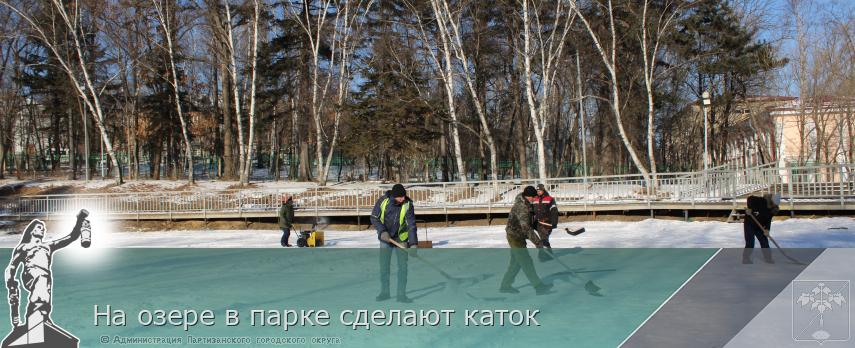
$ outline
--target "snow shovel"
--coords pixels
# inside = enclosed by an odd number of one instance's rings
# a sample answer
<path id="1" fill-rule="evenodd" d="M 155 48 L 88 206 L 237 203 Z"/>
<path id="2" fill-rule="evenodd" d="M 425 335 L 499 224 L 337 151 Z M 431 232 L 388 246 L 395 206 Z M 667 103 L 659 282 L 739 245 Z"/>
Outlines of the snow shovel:
<path id="1" fill-rule="evenodd" d="M 410 252 L 408 248 L 405 247 L 398 242 L 390 238 L 388 242 L 392 244 L 406 252 L 410 255 L 420 260 L 425 264 L 439 273 L 448 281 L 451 288 L 454 289 L 458 288 L 463 285 L 471 285 L 487 278 L 488 275 L 463 278 L 453 277 L 434 264 L 414 253 Z"/>
<path id="2" fill-rule="evenodd" d="M 750 217 L 754 222 L 763 232 L 766 237 L 772 242 L 785 258 L 789 259 L 792 262 L 799 265 L 808 265 L 805 263 L 801 262 L 794 258 L 787 255 L 774 238 L 770 234 L 768 230 L 767 231 L 752 213 L 746 212 L 745 215 Z"/>

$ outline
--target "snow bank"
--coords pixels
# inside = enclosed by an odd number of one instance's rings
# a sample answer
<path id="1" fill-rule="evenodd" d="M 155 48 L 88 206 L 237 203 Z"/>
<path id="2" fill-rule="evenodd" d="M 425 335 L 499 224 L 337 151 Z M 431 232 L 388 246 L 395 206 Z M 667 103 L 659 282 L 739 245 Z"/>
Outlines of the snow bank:
<path id="1" fill-rule="evenodd" d="M 561 224 L 550 239 L 554 248 L 738 248 L 743 246 L 742 224 L 731 224 L 723 222 L 687 222 L 668 220 L 649 219 L 637 222 L 578 222 Z M 276 230 L 213 230 L 191 231 L 176 230 L 172 231 L 144 232 L 95 231 L 93 237 L 93 245 L 116 247 L 267 248 L 278 247 L 281 232 Z M 772 235 L 784 247 L 814 248 L 835 247 L 855 248 L 855 219 L 846 217 L 813 219 L 791 219 L 773 222 Z M 476 226 L 478 227 L 420 228 L 419 238 L 433 240 L 435 248 L 507 248 L 503 226 Z M 327 247 L 362 248 L 375 248 L 378 244 L 373 230 L 357 231 L 326 231 Z M 0 247 L 14 247 L 18 242 L 20 235 L 1 235 Z M 576 236 L 565 234 L 564 228 L 586 227 L 586 233 Z M 292 244 L 296 239 L 296 233 L 291 233 Z"/>

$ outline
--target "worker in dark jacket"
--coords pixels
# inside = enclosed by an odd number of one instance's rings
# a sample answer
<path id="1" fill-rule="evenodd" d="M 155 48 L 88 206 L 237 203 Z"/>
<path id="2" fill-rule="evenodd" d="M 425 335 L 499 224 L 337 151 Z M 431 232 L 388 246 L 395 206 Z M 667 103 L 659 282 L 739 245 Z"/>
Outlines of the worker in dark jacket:
<path id="1" fill-rule="evenodd" d="M 553 229 L 557 228 L 558 218 L 558 210 L 555 199 L 549 195 L 544 184 L 537 185 L 537 194 L 536 198 L 532 203 L 532 207 L 534 211 L 533 218 L 533 223 L 534 227 L 542 241 L 545 248 L 551 249 L 549 238 Z M 552 259 L 542 248 L 538 254 L 539 260 L 546 261 Z"/>
<path id="2" fill-rule="evenodd" d="M 553 285 L 543 283 L 537 274 L 530 256 L 526 247 L 526 239 L 530 240 L 538 248 L 544 248 L 543 242 L 530 224 L 533 218 L 532 204 L 535 200 L 537 194 L 535 188 L 528 185 L 514 200 L 514 204 L 509 215 L 506 227 L 506 237 L 510 247 L 511 256 L 509 265 L 500 285 L 500 292 L 507 293 L 520 293 L 512 285 L 520 270 L 522 270 L 538 295 L 547 294 Z"/>
<path id="3" fill-rule="evenodd" d="M 779 198 L 775 195 L 767 194 L 762 197 L 756 196 L 749 196 L 747 199 L 747 207 L 745 210 L 744 227 L 745 249 L 743 256 L 743 263 L 751 263 L 751 251 L 754 247 L 754 242 L 755 238 L 759 241 L 760 245 L 763 250 L 763 254 L 765 261 L 771 263 L 772 261 L 768 235 L 771 229 L 771 224 L 773 216 L 778 213 Z"/>
<path id="4" fill-rule="evenodd" d="M 283 247 L 290 247 L 289 241 L 290 231 L 292 227 L 294 219 L 294 211 L 293 200 L 290 195 L 284 195 L 282 198 L 282 203 L 278 212 L 278 218 L 279 228 L 282 230 L 283 234 L 280 242 Z"/>
<path id="5" fill-rule="evenodd" d="M 398 279 L 396 296 L 397 302 L 408 303 L 413 301 L 406 296 L 406 290 L 408 266 L 408 251 L 399 249 L 392 241 L 405 248 L 416 248 L 418 243 L 417 229 L 413 203 L 411 199 L 407 196 L 405 188 L 400 184 L 395 184 L 392 189 L 378 199 L 373 209 L 370 219 L 377 233 L 380 244 L 380 277 L 381 287 L 380 294 L 376 297 L 376 301 L 383 301 L 390 298 L 390 287 L 389 280 L 390 276 L 391 256 L 393 252 L 396 254 L 398 269 L 397 275 Z"/>

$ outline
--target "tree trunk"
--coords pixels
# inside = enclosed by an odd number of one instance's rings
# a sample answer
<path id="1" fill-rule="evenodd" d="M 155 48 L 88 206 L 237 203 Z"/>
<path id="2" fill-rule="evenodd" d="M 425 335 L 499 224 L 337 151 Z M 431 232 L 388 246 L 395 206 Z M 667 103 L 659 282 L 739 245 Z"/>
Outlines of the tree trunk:
<path id="1" fill-rule="evenodd" d="M 272 130 L 271 145 L 272 148 L 271 153 L 271 162 L 270 166 L 273 176 L 274 181 L 280 181 L 280 171 L 281 165 L 280 156 L 282 140 L 281 136 L 280 136 L 284 127 L 281 126 L 281 122 L 279 122 L 279 127 L 277 127 L 277 123 L 274 118 Z M 275 111 L 274 116 L 275 118 Z"/>
<path id="2" fill-rule="evenodd" d="M 93 118 L 96 124 L 99 129 L 103 144 L 106 149 L 111 160 L 112 165 L 117 168 L 116 182 L 120 185 L 123 183 L 122 173 L 120 164 L 115 152 L 112 142 L 109 137 L 105 126 L 103 122 L 104 118 L 100 102 L 99 93 L 95 90 L 83 61 L 82 55 L 79 44 L 75 35 L 75 47 L 77 48 L 78 58 L 80 64 L 83 77 L 91 97 L 91 102 L 85 93 L 81 91 L 84 97 L 84 100 L 89 108 Z M 69 71 L 70 76 L 74 74 Z M 77 81 L 73 79 L 72 81 Z"/>
<path id="3" fill-rule="evenodd" d="M 303 164 L 302 162 L 297 166 L 295 166 L 295 160 L 297 162 L 299 137 L 298 128 L 299 124 L 295 98 L 290 98 L 291 112 L 291 142 L 289 158 L 289 180 L 292 181 L 300 175 Z"/>
<path id="4" fill-rule="evenodd" d="M 68 137 L 69 159 L 70 176 L 69 176 L 71 180 L 76 180 L 76 157 L 74 140 L 73 131 L 73 117 L 70 107 L 67 111 L 68 121 Z M 2 165 L 0 165 L 0 177 L 2 177 Z M 0 150 L 0 156 L 4 156 L 4 152 Z M 0 135 L 0 139 L 3 137 Z M 3 141 L 0 140 L 0 144 Z"/>
<path id="5" fill-rule="evenodd" d="M 487 170 L 485 165 L 486 159 L 483 141 L 479 141 L 478 149 L 479 155 L 478 178 L 478 180 L 485 180 L 487 175 Z M 479 139 L 483 139 L 483 129 L 479 129 Z"/>
<path id="6" fill-rule="evenodd" d="M 520 69 L 518 59 L 515 59 L 513 63 L 513 72 L 510 78 L 511 93 L 513 109 L 512 115 L 516 120 L 518 125 L 515 130 L 513 139 L 515 143 L 514 147 L 517 152 L 516 158 L 519 163 L 520 171 L 520 177 L 523 179 L 529 179 L 530 176 L 528 171 L 526 138 L 528 133 L 527 119 L 523 114 L 521 104 L 520 85 L 519 76 L 523 73 Z M 513 163 L 511 169 L 513 177 Z"/>
<path id="7" fill-rule="evenodd" d="M 132 150 L 133 144 L 133 134 L 131 122 L 133 121 L 127 119 L 132 117 L 133 111 L 128 111 L 127 104 L 123 109 L 122 115 L 122 119 L 124 131 L 124 135 L 126 140 L 125 147 L 125 153 L 127 154 L 128 166 L 128 171 L 127 176 L 132 180 L 136 180 L 136 175 L 134 165 L 135 161 L 134 154 Z M 71 131 L 68 136 L 71 137 Z"/>
<path id="8" fill-rule="evenodd" d="M 179 83 L 174 58 L 174 48 L 172 40 L 171 20 L 169 16 L 175 16 L 174 7 L 166 8 L 159 6 L 158 0 L 153 0 L 152 2 L 158 15 L 160 24 L 167 46 L 166 48 L 169 60 L 171 78 L 169 82 L 173 90 L 173 95 L 176 111 L 180 122 L 182 135 L 185 147 L 187 166 L 188 184 L 194 184 L 194 174 L 192 146 L 189 137 L 188 131 L 189 125 L 185 120 L 180 100 L 180 96 Z"/>
<path id="9" fill-rule="evenodd" d="M 582 154 L 582 169 L 583 175 L 586 183 L 588 174 L 589 176 L 586 145 L 587 147 L 587 135 L 585 110 L 583 94 L 583 88 L 581 74 L 580 58 L 578 52 L 576 55 L 576 67 L 577 77 L 576 75 L 577 89 L 578 107 L 579 125 L 581 133 L 579 141 Z"/>
<path id="10" fill-rule="evenodd" d="M 22 155 L 16 155 L 14 156 L 15 166 L 16 178 L 19 180 L 23 179 L 24 171 L 24 158 L 25 154 L 20 154 Z"/>
<path id="11" fill-rule="evenodd" d="M 367 156 L 363 156 L 361 160 L 363 169 L 363 173 L 360 177 L 360 181 L 368 181 L 370 176 L 370 164 L 368 156 L 366 155 Z"/>
<path id="12" fill-rule="evenodd" d="M 239 167 L 238 171 L 241 183 L 249 182 L 246 177 L 248 171 L 246 167 L 248 155 L 244 135 L 240 103 L 237 73 L 237 66 L 235 57 L 237 53 L 235 47 L 232 29 L 231 27 L 232 19 L 229 2 L 224 0 L 224 5 L 226 16 L 227 42 L 229 59 L 228 64 L 228 71 L 232 89 L 231 93 L 232 101 L 231 99 L 235 119 L 237 124 L 238 142 L 238 153 Z"/>
<path id="13" fill-rule="evenodd" d="M 535 103 L 535 93 L 532 84 L 531 53 L 530 44 L 531 38 L 529 25 L 527 1 L 523 0 L 523 13 L 524 19 L 523 23 L 524 29 L 524 51 L 522 52 L 525 78 L 525 84 L 527 101 L 529 108 L 529 116 L 531 118 L 537 145 L 538 172 L 539 178 L 541 183 L 545 183 L 547 178 L 545 158 L 545 146 L 543 136 L 543 128 L 538 117 L 537 107 Z"/>
<path id="14" fill-rule="evenodd" d="M 151 179 L 156 180 L 160 180 L 161 163 L 162 143 L 158 141 L 154 143 L 150 152 L 150 171 L 149 175 Z"/>
<path id="15" fill-rule="evenodd" d="M 343 160 L 341 151 L 338 152 L 339 156 L 339 163 L 337 177 L 337 181 L 340 182 L 341 182 L 342 171 L 344 163 L 344 158 Z"/>
<path id="16" fill-rule="evenodd" d="M 5 130 L 0 129 L 0 179 L 4 179 L 6 170 L 6 154 L 7 148 L 6 150 Z"/>
<path id="17" fill-rule="evenodd" d="M 91 179 L 90 162 L 90 147 L 88 127 L 88 119 L 86 115 L 86 110 L 80 104 L 80 110 L 82 119 L 84 136 L 84 158 L 85 180 L 88 181 Z"/>
<path id="18" fill-rule="evenodd" d="M 311 168 L 311 160 L 309 154 L 309 145 L 308 141 L 304 139 L 300 142 L 299 157 L 299 181 L 305 182 L 312 181 Z"/>
<path id="19" fill-rule="evenodd" d="M 251 74 L 250 83 L 249 110 L 248 112 L 249 122 L 249 137 L 247 145 L 247 156 L 244 171 L 241 176 L 241 184 L 246 185 L 250 180 L 252 168 L 252 156 L 255 137 L 255 115 L 256 93 L 256 89 L 258 38 L 258 34 L 259 4 L 257 0 L 253 0 L 253 9 L 254 13 L 252 23 L 253 23 L 250 65 Z"/>
<path id="20" fill-rule="evenodd" d="M 133 117 L 133 125 L 132 129 L 133 137 L 132 135 L 133 140 L 134 166 L 134 172 L 135 174 L 134 179 L 139 179 L 140 175 L 140 154 L 141 148 L 140 150 L 139 142 L 136 138 L 136 133 L 139 126 L 138 124 L 139 116 L 137 112 L 134 112 Z"/>
<path id="21" fill-rule="evenodd" d="M 52 124 L 53 134 L 49 137 L 48 142 L 49 147 L 48 151 L 50 155 L 51 171 L 54 175 L 59 168 L 59 164 L 61 156 L 60 149 L 61 149 L 60 132 L 60 127 L 61 121 L 59 113 L 53 113 L 52 118 Z"/>
<path id="22" fill-rule="evenodd" d="M 175 180 L 178 174 L 177 171 L 177 166 L 174 164 L 177 163 L 177 155 L 174 150 L 174 141 L 173 134 L 174 133 L 170 132 L 166 140 L 166 173 L 167 177 L 171 180 Z"/>
<path id="23" fill-rule="evenodd" d="M 447 139 L 448 139 L 446 126 L 443 122 L 442 127 L 442 135 L 440 139 L 440 156 L 442 176 L 442 182 L 450 182 L 450 170 L 448 160 L 448 143 Z"/>

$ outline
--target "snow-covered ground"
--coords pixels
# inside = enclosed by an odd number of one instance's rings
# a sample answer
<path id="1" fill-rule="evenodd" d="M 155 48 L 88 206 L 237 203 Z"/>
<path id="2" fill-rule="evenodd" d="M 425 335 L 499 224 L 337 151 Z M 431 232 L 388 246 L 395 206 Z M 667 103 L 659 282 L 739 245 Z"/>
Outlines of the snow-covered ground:
<path id="1" fill-rule="evenodd" d="M 742 224 L 719 222 L 687 222 L 668 220 L 649 219 L 637 222 L 578 222 L 561 224 L 550 239 L 554 248 L 700 248 L 743 247 Z M 94 228 L 92 245 L 114 247 L 264 248 L 278 247 L 281 232 L 274 230 L 224 230 L 136 232 L 107 232 L 108 227 Z M 855 248 L 855 218 L 845 217 L 812 219 L 791 219 L 773 222 L 772 235 L 783 247 L 844 247 Z M 506 248 L 504 226 L 484 226 L 477 227 L 420 228 L 419 238 L 432 240 L 436 248 Z M 372 230 L 362 231 L 326 231 L 326 247 L 353 248 L 377 248 L 376 236 Z M 0 247 L 14 247 L 20 239 L 20 235 L 1 235 Z M 577 228 L 586 227 L 586 233 L 576 236 L 567 235 L 564 231 L 565 227 Z M 293 245 L 296 240 L 296 234 L 292 232 L 291 239 Z"/>

